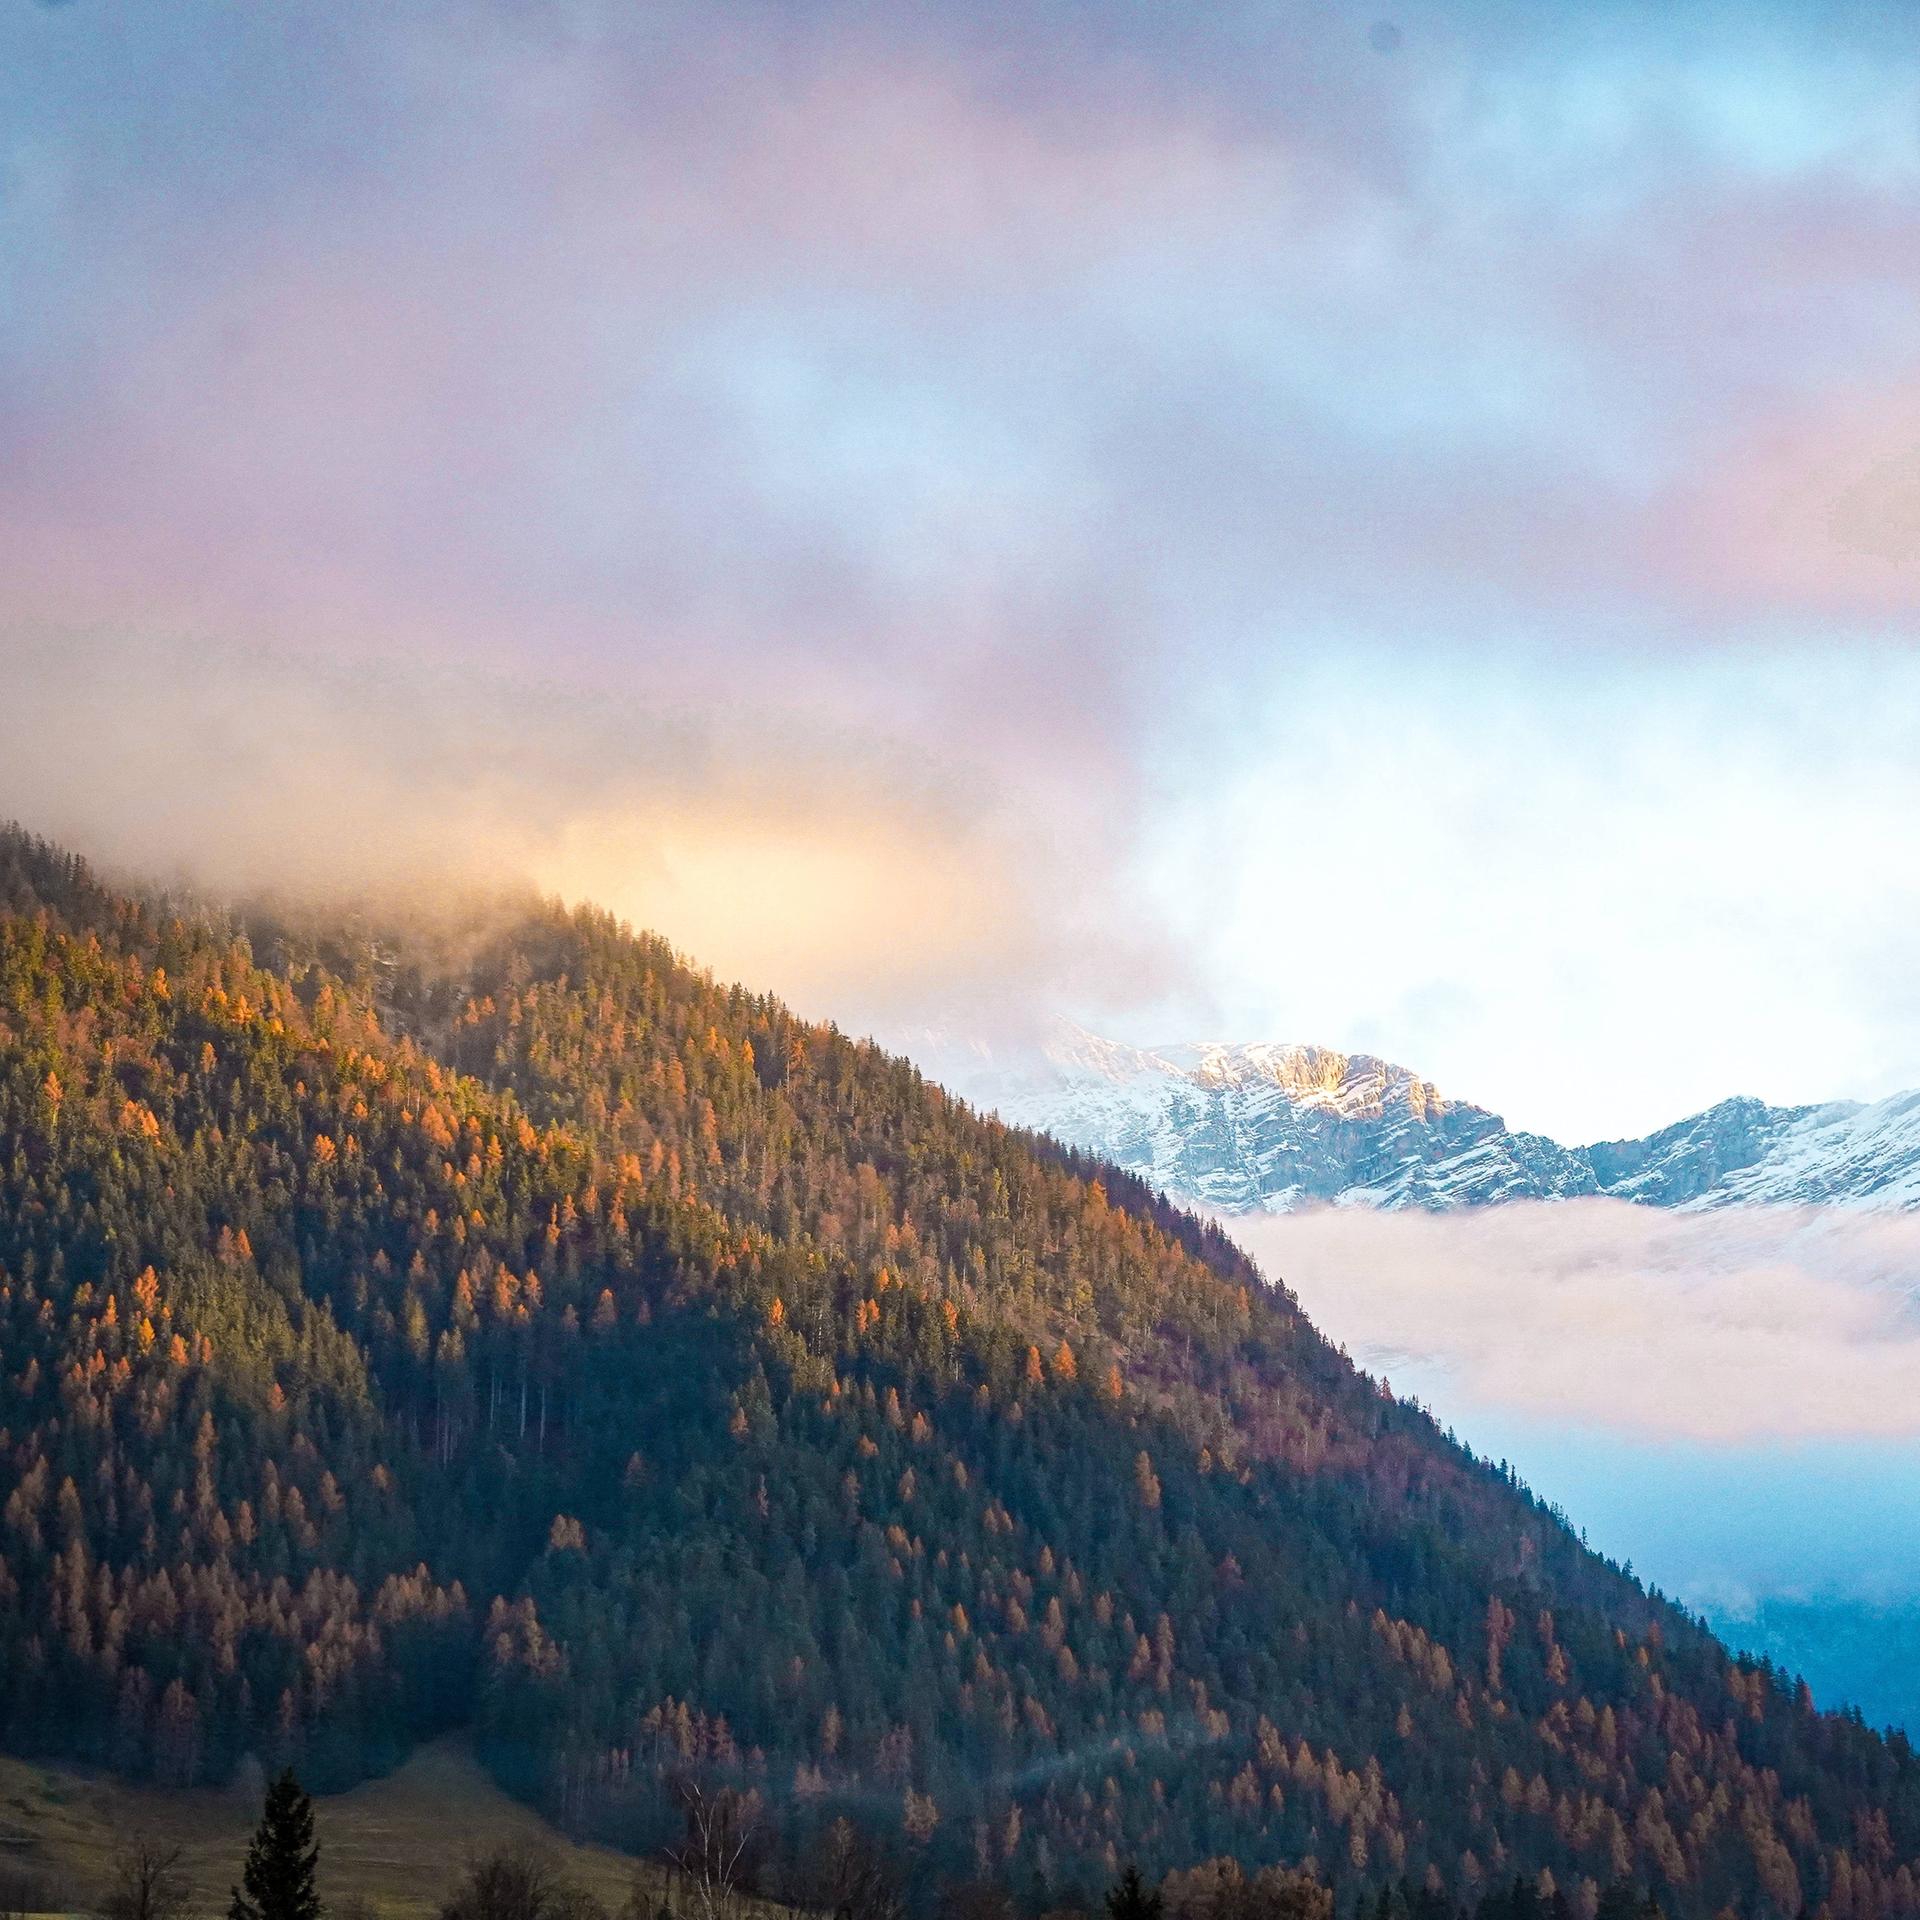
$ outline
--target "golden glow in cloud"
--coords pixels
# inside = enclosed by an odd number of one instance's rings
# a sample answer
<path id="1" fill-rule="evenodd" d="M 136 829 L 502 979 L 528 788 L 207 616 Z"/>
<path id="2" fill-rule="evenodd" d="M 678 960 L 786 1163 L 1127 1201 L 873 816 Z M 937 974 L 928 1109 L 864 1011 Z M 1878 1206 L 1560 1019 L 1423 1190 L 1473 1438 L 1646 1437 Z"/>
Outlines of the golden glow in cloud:
<path id="1" fill-rule="evenodd" d="M 8 703 L 0 704 L 0 813 L 114 868 L 223 893 L 442 893 L 532 885 L 662 934 L 692 961 L 857 1031 L 925 1018 L 932 1008 L 1001 1032 L 1066 983 L 1098 991 L 1101 968 L 1133 981 L 1152 958 L 1131 936 L 1098 932 L 1101 896 L 1084 890 L 1043 810 L 1021 808 L 977 764 L 889 753 L 882 744 L 735 705 L 694 711 L 649 706 L 594 685 L 557 685 L 250 650 L 66 636 L 11 645 Z"/>
<path id="2" fill-rule="evenodd" d="M 816 813 L 775 805 L 726 811 L 678 803 L 649 811 L 617 810 L 567 819 L 547 842 L 527 848 L 527 867 L 536 883 L 570 901 L 596 903 L 639 925 L 666 929 L 684 951 L 720 976 L 771 988 L 811 1012 L 883 1005 L 905 992 L 964 993 L 969 978 L 1002 960 L 1007 924 L 1026 908 L 1010 875 L 997 869 L 992 852 L 900 814 Z"/>

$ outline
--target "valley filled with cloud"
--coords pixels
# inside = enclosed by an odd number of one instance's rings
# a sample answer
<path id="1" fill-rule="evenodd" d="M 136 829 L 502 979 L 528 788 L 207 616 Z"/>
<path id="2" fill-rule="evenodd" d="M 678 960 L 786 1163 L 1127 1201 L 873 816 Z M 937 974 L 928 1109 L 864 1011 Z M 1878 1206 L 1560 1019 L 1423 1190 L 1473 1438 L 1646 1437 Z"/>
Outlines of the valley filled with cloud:
<path id="1" fill-rule="evenodd" d="M 1485 1457 L 1512 1461 L 1537 1494 L 1571 1514 L 1594 1545 L 1713 1619 L 1726 1632 L 1807 1671 L 1819 1694 L 1913 1721 L 1920 1695 L 1898 1645 L 1920 1651 L 1920 1447 L 1920 1218 L 1825 1208 L 1738 1208 L 1682 1214 L 1609 1199 L 1579 1199 L 1439 1214 L 1341 1209 L 1231 1219 L 1229 1229 L 1357 1362 L 1425 1405 Z"/>

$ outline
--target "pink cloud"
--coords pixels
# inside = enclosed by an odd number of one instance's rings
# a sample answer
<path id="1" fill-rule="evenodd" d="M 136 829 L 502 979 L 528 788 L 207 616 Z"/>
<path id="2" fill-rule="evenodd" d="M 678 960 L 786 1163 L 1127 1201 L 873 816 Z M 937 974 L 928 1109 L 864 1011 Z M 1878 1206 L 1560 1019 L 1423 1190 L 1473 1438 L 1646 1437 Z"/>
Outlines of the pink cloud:
<path id="1" fill-rule="evenodd" d="M 1903 622 L 1920 613 L 1920 371 L 1911 377 L 1868 389 L 1846 388 L 1723 440 L 1698 478 L 1680 493 L 1657 547 L 1678 584 L 1720 603 L 1793 615 Z"/>
<path id="2" fill-rule="evenodd" d="M 1920 1366 L 1920 1219 L 1834 1210 L 1753 1208 L 1686 1214 L 1599 1199 L 1506 1206 L 1441 1215 L 1330 1209 L 1225 1223 L 1271 1276 L 1285 1280 L 1317 1323 L 1372 1370 L 1456 1415 L 1473 1408 L 1525 1414 L 1565 1428 L 1730 1445 L 1825 1438 L 1895 1439 L 1920 1435 L 1920 1406 L 1910 1388 Z"/>

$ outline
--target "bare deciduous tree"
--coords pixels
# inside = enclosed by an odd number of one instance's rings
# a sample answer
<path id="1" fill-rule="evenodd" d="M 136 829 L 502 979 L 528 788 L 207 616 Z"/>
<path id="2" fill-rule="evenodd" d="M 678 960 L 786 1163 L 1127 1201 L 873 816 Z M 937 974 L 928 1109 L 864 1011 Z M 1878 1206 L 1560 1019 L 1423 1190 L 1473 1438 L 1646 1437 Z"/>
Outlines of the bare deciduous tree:
<path id="1" fill-rule="evenodd" d="M 758 1794 L 750 1790 L 744 1793 L 730 1786 L 710 1787 L 685 1775 L 673 1781 L 670 1790 L 684 1817 L 685 1835 L 679 1846 L 668 1850 L 670 1859 L 688 1879 L 706 1920 L 719 1920 L 730 1912 L 749 1881 L 762 1808 Z"/>
<path id="2" fill-rule="evenodd" d="M 116 1853 L 113 1883 L 98 1909 L 103 1920 L 183 1920 L 193 1902 L 193 1889 L 181 1866 L 181 1848 L 164 1845 L 147 1834 L 136 1834 Z"/>
<path id="3" fill-rule="evenodd" d="M 599 1903 L 560 1873 L 546 1856 L 533 1850 L 504 1847 L 470 1862 L 460 1888 L 442 1905 L 441 1920 L 607 1920 Z"/>

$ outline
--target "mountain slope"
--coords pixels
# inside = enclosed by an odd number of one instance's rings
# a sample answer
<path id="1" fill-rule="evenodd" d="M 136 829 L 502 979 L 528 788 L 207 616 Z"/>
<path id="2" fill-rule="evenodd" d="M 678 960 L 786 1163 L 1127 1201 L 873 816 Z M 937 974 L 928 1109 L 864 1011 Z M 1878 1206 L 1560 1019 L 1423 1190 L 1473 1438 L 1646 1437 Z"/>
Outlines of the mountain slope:
<path id="1" fill-rule="evenodd" d="M 1054 1035 L 1037 1059 L 1006 1067 L 980 1057 L 955 1060 L 955 1081 L 987 1111 L 1107 1158 L 1181 1200 L 1228 1212 L 1286 1211 L 1313 1203 L 1444 1210 L 1518 1200 L 1605 1194 L 1654 1205 L 1833 1204 L 1883 1209 L 1920 1207 L 1920 1092 L 1874 1102 L 1775 1108 L 1749 1098 L 1734 1098 L 1645 1137 L 1572 1148 L 1516 1129 L 1488 1110 L 1443 1097 L 1431 1083 L 1392 1063 L 1315 1047 L 1256 1045 L 1132 1049 L 1068 1028 Z"/>
<path id="2" fill-rule="evenodd" d="M 1844 1102 L 1801 1108 L 1768 1108 L 1755 1101 L 1732 1100 L 1630 1146 L 1639 1162 L 1632 1171 L 1612 1171 L 1609 1146 L 1588 1149 L 1597 1166 L 1608 1166 L 1611 1191 L 1629 1197 L 1708 1207 L 1743 1204 L 1837 1205 L 1879 1211 L 1920 1208 L 1920 1092 L 1905 1092 L 1868 1104 Z"/>
<path id="3" fill-rule="evenodd" d="M 1584 1904 L 1619 1874 L 1646 1878 L 1680 1914 L 1792 1914 L 1846 1886 L 1849 1914 L 1914 1912 L 1920 1773 L 1908 1749 L 1827 1716 L 1586 1551 L 1559 1520 L 1352 1369 L 1228 1243 L 1121 1174 L 978 1118 L 903 1064 L 709 979 L 602 917 L 527 902 L 409 926 L 188 914 L 106 892 L 78 864 L 18 836 L 0 839 L 0 1723 L 6 1742 L 184 1782 L 219 1776 L 247 1751 L 341 1781 L 445 1726 L 470 1723 L 499 1776 L 578 1827 L 634 1843 L 659 1837 L 676 1773 L 752 1786 L 785 1845 L 839 1810 L 893 1831 L 930 1877 L 995 1876 L 1037 1905 L 1102 1882 L 1118 1861 L 1313 1860 L 1357 1893 L 1403 1874 L 1471 1894 L 1493 1876 L 1547 1869 Z"/>

